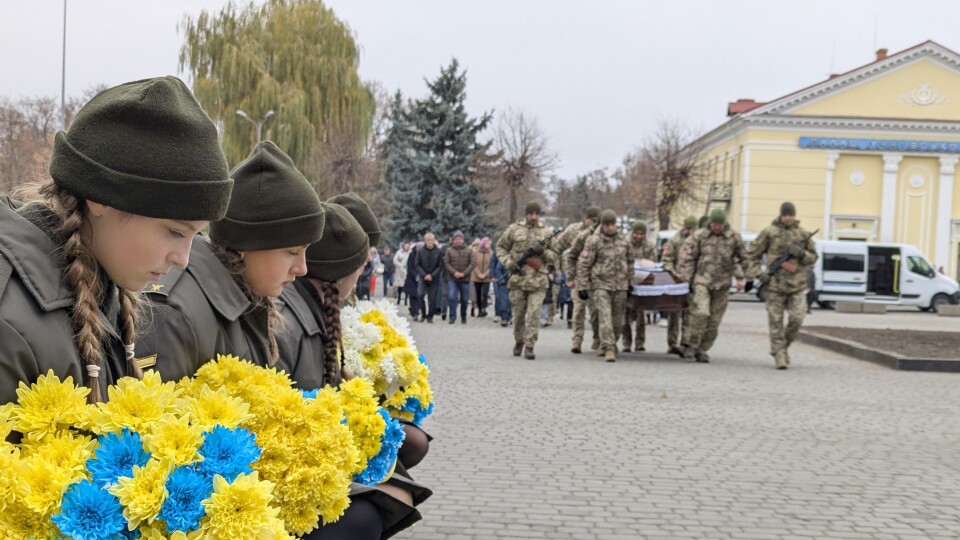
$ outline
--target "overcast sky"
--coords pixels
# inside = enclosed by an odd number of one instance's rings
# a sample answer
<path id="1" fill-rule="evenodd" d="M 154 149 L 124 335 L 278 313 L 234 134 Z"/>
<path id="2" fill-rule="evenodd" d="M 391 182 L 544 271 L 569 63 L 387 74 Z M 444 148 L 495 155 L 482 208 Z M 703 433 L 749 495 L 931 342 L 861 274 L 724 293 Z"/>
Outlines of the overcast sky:
<path id="1" fill-rule="evenodd" d="M 415 97 L 426 94 L 423 78 L 432 78 L 455 56 L 468 71 L 468 108 L 473 114 L 517 108 L 538 119 L 561 163 L 556 172 L 567 178 L 600 167 L 613 168 L 650 133 L 658 119 L 678 119 L 700 132 L 724 122 L 727 102 L 743 97 L 766 101 L 871 61 L 877 47 L 886 47 L 892 53 L 931 39 L 957 51 L 960 47 L 960 1 L 905 2 L 901 1 L 806 0 L 802 2 L 699 0 L 630 1 L 510 0 L 462 1 L 450 0 L 331 0 L 326 3 L 353 29 L 362 51 L 360 76 Z M 218 10 L 226 2 L 213 0 L 138 2 L 126 0 L 69 0 L 67 12 L 66 94 L 75 96 L 98 84 L 112 85 L 144 77 L 177 73 L 178 52 L 183 39 L 176 26 L 186 14 L 195 15 L 204 9 Z M 13 98 L 60 94 L 63 0 L 0 1 L 0 97 Z"/>

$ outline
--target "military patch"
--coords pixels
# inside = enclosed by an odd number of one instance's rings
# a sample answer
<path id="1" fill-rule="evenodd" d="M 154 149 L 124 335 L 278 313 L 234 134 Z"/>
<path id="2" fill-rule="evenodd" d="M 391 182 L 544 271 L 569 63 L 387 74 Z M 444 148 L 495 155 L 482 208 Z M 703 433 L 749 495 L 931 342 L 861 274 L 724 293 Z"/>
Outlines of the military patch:
<path id="1" fill-rule="evenodd" d="M 157 357 L 157 353 L 152 355 L 141 358 L 135 358 L 136 362 L 140 367 L 142 369 L 154 366 L 156 363 Z"/>

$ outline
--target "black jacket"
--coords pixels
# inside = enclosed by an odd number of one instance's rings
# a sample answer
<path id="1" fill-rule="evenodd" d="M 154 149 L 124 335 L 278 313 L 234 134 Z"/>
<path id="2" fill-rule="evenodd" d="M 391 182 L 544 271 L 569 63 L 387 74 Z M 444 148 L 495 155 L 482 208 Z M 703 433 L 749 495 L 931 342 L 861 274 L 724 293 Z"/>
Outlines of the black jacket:
<path id="1" fill-rule="evenodd" d="M 417 276 L 421 278 L 427 275 L 433 275 L 433 282 L 437 282 L 444 269 L 443 258 L 443 250 L 435 245 L 433 249 L 429 249 L 425 247 L 417 249 L 415 265 Z"/>

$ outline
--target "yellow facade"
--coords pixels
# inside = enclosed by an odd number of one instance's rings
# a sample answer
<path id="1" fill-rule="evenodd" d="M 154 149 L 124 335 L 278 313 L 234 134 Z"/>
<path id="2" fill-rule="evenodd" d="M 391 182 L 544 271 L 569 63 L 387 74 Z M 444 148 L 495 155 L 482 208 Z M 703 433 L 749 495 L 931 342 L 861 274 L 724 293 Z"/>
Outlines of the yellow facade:
<path id="1" fill-rule="evenodd" d="M 711 183 L 727 183 L 731 188 L 730 200 L 710 200 L 708 195 L 697 197 L 698 201 L 677 208 L 675 220 L 688 213 L 701 214 L 706 207 L 726 207 L 731 225 L 742 232 L 758 232 L 775 218 L 783 201 L 794 201 L 803 225 L 810 230 L 821 229 L 818 238 L 881 241 L 916 245 L 935 266 L 942 266 L 947 274 L 956 278 L 960 269 L 960 183 L 957 179 L 960 156 L 960 55 L 933 42 L 926 42 L 735 116 L 694 143 Z"/>

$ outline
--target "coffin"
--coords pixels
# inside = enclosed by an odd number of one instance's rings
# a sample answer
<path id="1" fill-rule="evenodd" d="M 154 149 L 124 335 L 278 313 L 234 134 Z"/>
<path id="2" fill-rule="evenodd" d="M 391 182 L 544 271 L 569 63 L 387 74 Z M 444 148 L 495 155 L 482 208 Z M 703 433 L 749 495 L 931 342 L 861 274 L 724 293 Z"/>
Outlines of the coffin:
<path id="1" fill-rule="evenodd" d="M 634 262 L 634 274 L 631 282 L 632 288 L 630 300 L 636 310 L 673 312 L 685 309 L 687 304 L 687 296 L 690 291 L 689 284 L 681 281 L 673 274 L 663 269 L 662 264 L 643 259 Z"/>

